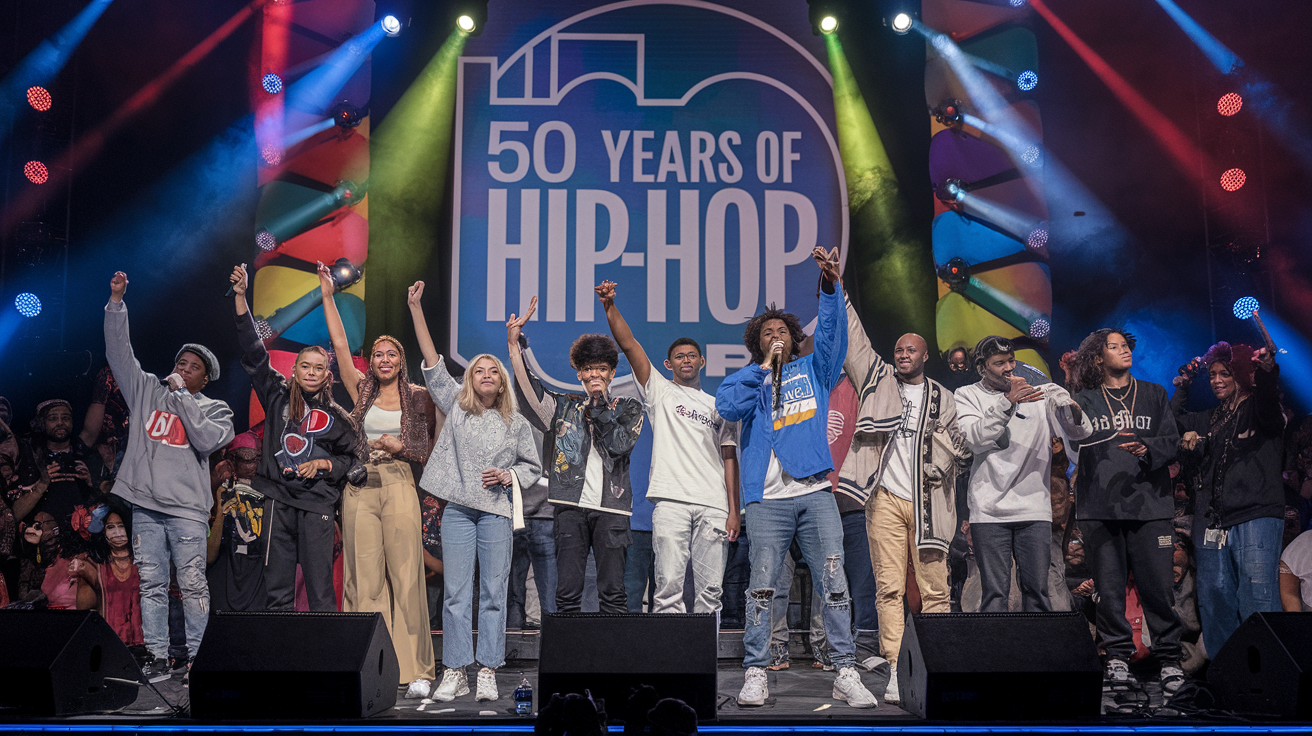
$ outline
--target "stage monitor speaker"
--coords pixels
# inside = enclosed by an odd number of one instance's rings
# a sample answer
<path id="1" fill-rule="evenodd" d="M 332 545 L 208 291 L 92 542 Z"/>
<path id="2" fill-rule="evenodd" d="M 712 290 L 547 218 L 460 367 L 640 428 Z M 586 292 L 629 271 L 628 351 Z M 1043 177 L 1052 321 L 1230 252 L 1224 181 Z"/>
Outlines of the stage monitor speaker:
<path id="1" fill-rule="evenodd" d="M 1259 613 L 1251 615 L 1227 640 L 1208 669 L 1207 679 L 1222 708 L 1242 714 L 1312 720 L 1312 612 Z"/>
<path id="2" fill-rule="evenodd" d="M 112 711 L 131 705 L 138 696 L 138 686 L 127 683 L 105 681 L 113 677 L 134 682 L 140 681 L 140 669 L 126 646 L 99 614 L 93 611 L 70 611 L 2 610 L 0 614 L 0 707 L 34 714 L 62 716 Z"/>
<path id="3" fill-rule="evenodd" d="M 651 685 L 662 698 L 678 698 L 692 707 L 703 721 L 715 718 L 717 693 L 717 622 L 714 614 L 546 614 L 542 626 L 539 662 L 538 708 L 544 707 L 552 694 L 583 693 L 586 689 L 595 698 L 603 698 L 608 716 L 627 720 L 627 703 L 632 690 L 641 685 Z"/>
<path id="4" fill-rule="evenodd" d="M 910 615 L 899 654 L 897 675 L 902 709 L 922 718 L 933 720 L 1065 720 L 1099 717 L 1101 708 L 1102 670 L 1086 617 L 1079 613 L 948 613 Z"/>
<path id="5" fill-rule="evenodd" d="M 380 613 L 357 613 L 227 612 L 212 615 L 190 672 L 191 715 L 195 718 L 362 718 L 386 711 L 395 705 L 399 680 L 399 666 L 385 622 Z"/>

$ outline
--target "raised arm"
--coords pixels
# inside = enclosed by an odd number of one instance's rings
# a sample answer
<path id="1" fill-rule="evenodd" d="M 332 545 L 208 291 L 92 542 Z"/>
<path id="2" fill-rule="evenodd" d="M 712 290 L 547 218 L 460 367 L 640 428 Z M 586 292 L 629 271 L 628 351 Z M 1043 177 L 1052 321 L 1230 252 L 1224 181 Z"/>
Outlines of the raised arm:
<path id="1" fill-rule="evenodd" d="M 556 399 L 529 370 L 524 353 L 527 349 L 526 340 L 522 340 L 522 329 L 536 309 L 537 298 L 533 296 L 528 309 L 522 317 L 512 314 L 507 324 L 508 350 L 520 395 L 524 399 L 526 408 L 537 427 L 544 432 L 550 431 L 550 426 L 556 410 Z"/>
<path id="2" fill-rule="evenodd" d="M 857 312 L 849 299 L 845 296 L 845 300 L 848 343 L 844 369 L 859 389 L 869 384 L 874 374 L 886 371 L 889 367 L 882 358 L 873 348 Z"/>
<path id="3" fill-rule="evenodd" d="M 594 288 L 604 308 L 611 334 L 629 362 L 638 385 L 646 387 L 653 366 L 642 347 L 637 341 L 623 316 L 614 302 L 617 284 L 608 280 Z"/>
<path id="4" fill-rule="evenodd" d="M 150 389 L 149 383 L 155 378 L 144 371 L 135 357 L 130 341 L 127 307 L 123 300 L 129 282 L 124 272 L 118 271 L 112 278 L 110 299 L 105 308 L 105 319 L 104 328 L 107 361 L 129 406 L 136 407 L 138 398 Z"/>
<path id="5" fill-rule="evenodd" d="M 418 281 L 408 289 L 407 303 L 410 310 L 417 340 L 422 354 L 424 365 L 431 366 L 436 365 L 440 356 L 432 340 L 426 321 L 422 306 L 422 297 L 425 285 L 423 281 Z"/>
<path id="6" fill-rule="evenodd" d="M 248 280 L 245 264 L 235 267 L 230 277 L 235 299 L 235 317 L 238 342 L 242 352 L 241 364 L 252 380 L 252 387 L 262 405 L 268 408 L 270 395 L 286 387 L 285 378 L 272 368 L 267 350 L 256 333 L 254 320 L 247 306 L 246 299 Z"/>
<path id="7" fill-rule="evenodd" d="M 336 285 L 332 278 L 331 269 L 326 265 L 319 261 L 318 269 L 325 320 L 342 381 L 353 403 L 358 403 L 359 384 L 363 377 L 353 362 L 346 332 L 334 299 Z"/>
<path id="8" fill-rule="evenodd" d="M 814 338 L 814 348 L 815 364 L 826 389 L 832 390 L 842 375 L 848 348 L 848 328 L 839 265 L 839 256 L 837 247 L 828 252 L 817 246 L 812 254 L 821 270 L 821 294 L 819 298 L 819 312 Z"/>

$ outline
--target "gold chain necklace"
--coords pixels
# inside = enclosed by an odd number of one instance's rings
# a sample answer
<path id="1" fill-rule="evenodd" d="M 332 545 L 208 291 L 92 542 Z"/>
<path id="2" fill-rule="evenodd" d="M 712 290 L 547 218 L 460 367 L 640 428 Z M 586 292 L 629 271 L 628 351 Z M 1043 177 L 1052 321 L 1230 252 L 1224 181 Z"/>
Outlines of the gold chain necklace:
<path id="1" fill-rule="evenodd" d="M 1112 402 L 1114 400 L 1120 405 L 1121 411 L 1129 414 L 1131 424 L 1133 421 L 1135 404 L 1137 400 L 1137 380 L 1132 376 L 1124 397 L 1115 397 L 1110 391 L 1108 386 L 1104 382 L 1101 388 L 1106 402 L 1111 412 L 1112 410 L 1114 416 L 1119 415 L 1120 412 L 1115 412 Z M 1128 408 L 1125 400 L 1127 397 L 1129 400 Z"/>

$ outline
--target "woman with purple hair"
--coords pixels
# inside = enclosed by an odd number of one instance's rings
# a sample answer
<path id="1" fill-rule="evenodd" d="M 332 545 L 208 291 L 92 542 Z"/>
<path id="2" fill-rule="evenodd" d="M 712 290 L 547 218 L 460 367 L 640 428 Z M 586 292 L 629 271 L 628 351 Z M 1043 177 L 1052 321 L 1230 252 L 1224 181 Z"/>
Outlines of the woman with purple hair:
<path id="1" fill-rule="evenodd" d="M 1219 342 L 1197 364 L 1188 365 L 1174 381 L 1177 388 L 1171 402 L 1181 431 L 1181 460 L 1197 472 L 1193 486 L 1195 509 L 1192 536 L 1196 550 L 1198 602 L 1206 649 L 1213 658 L 1228 638 L 1251 613 L 1281 610 L 1278 570 L 1284 524 L 1284 500 L 1282 478 L 1283 436 L 1286 422 L 1278 387 L 1279 368 L 1272 349 Z M 1195 369 L 1205 373 L 1218 405 L 1206 411 L 1189 412 L 1187 406 Z"/>

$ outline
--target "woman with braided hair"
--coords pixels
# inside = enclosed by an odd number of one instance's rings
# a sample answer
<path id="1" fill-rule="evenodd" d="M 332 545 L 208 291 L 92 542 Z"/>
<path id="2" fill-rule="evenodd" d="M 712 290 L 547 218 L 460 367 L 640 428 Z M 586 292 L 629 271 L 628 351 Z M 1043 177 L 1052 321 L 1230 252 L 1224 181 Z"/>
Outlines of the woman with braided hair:
<path id="1" fill-rule="evenodd" d="M 342 380 L 355 405 L 351 418 L 361 437 L 356 455 L 369 471 L 363 485 L 348 485 L 343 493 L 341 517 L 344 551 L 344 611 L 381 613 L 388 626 L 400 666 L 400 684 L 408 685 L 407 698 L 428 697 L 435 674 L 435 659 L 430 630 L 420 505 L 417 482 L 432 445 L 430 421 L 435 415 L 427 390 L 410 382 L 404 348 L 398 339 L 387 335 L 377 337 L 370 350 L 368 371 L 360 372 L 353 362 L 345 328 L 332 295 L 337 290 L 328 266 L 318 264 L 325 318 Z"/>
<path id="2" fill-rule="evenodd" d="M 1197 555 L 1199 612 L 1206 649 L 1213 658 L 1236 628 L 1253 612 L 1281 611 L 1278 570 L 1284 526 L 1284 497 L 1282 473 L 1283 439 L 1286 420 L 1280 400 L 1278 367 L 1272 351 L 1220 342 L 1211 347 L 1198 366 L 1190 365 L 1173 382 L 1178 387 L 1171 401 L 1182 431 L 1181 459 L 1196 472 L 1195 507 L 1192 535 Z M 1208 411 L 1188 412 L 1188 402 L 1194 367 L 1206 375 L 1218 405 Z"/>
<path id="3" fill-rule="evenodd" d="M 1095 331 L 1083 340 L 1067 371 L 1069 388 L 1094 430 L 1087 438 L 1071 442 L 1079 456 L 1076 480 L 1076 516 L 1085 541 L 1086 557 L 1099 597 L 1096 608 L 1096 625 L 1106 651 L 1105 676 L 1113 691 L 1126 692 L 1137 688 L 1127 665 L 1135 649 L 1132 627 L 1126 616 L 1126 593 L 1131 574 L 1140 595 L 1163 690 L 1170 696 L 1183 684 L 1184 676 L 1180 666 L 1182 625 L 1174 609 L 1173 580 L 1173 488 L 1168 467 L 1176 458 L 1180 436 L 1164 387 L 1131 376 L 1135 338 L 1123 330 L 1106 328 Z"/>

